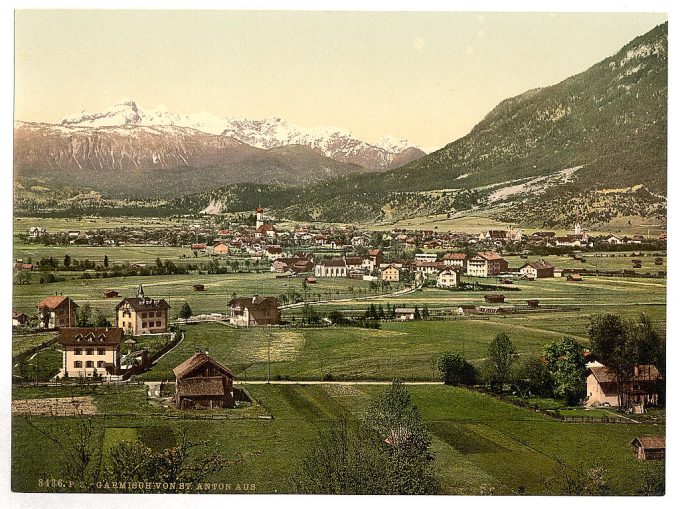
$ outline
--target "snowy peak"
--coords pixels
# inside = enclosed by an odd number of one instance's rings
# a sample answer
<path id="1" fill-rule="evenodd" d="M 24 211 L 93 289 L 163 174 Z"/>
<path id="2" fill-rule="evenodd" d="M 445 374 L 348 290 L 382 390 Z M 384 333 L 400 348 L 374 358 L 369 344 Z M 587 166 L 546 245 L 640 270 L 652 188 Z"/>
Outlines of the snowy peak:
<path id="1" fill-rule="evenodd" d="M 271 117 L 259 120 L 229 117 L 220 117 L 209 113 L 179 114 L 168 111 L 167 107 L 163 106 L 147 110 L 143 108 L 133 99 L 127 98 L 118 102 L 103 112 L 91 113 L 84 111 L 59 121 L 59 125 L 66 128 L 75 127 L 171 126 L 186 127 L 211 134 L 217 134 L 230 137 L 257 148 L 268 149 L 289 145 L 302 145 L 310 148 L 320 154 L 338 161 L 356 164 L 372 170 L 382 170 L 394 168 L 396 164 L 404 164 L 425 154 L 407 142 L 388 135 L 371 144 L 354 137 L 350 130 L 334 127 L 321 127 L 307 128 L 298 126 L 278 117 Z"/>

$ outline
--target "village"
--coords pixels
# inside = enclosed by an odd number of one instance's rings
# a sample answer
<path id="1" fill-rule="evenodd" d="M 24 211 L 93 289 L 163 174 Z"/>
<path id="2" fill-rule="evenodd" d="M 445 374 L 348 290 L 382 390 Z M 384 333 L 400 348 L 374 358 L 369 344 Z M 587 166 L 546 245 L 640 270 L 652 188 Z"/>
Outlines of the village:
<path id="1" fill-rule="evenodd" d="M 150 422 L 162 422 L 172 414 L 185 419 L 277 419 L 270 406 L 286 403 L 311 422 L 337 414 L 347 403 L 336 394 L 372 394 L 370 383 L 386 384 L 397 378 L 413 385 L 411 391 L 428 401 L 442 397 L 430 383 L 469 392 L 468 399 L 480 394 L 559 423 L 580 423 L 593 429 L 615 425 L 627 431 L 620 454 L 637 461 L 665 457 L 665 441 L 654 428 L 665 421 L 664 369 L 650 353 L 625 369 L 608 365 L 606 355 L 591 351 L 597 340 L 592 318 L 609 312 L 626 327 L 635 327 L 640 313 L 664 334 L 666 235 L 590 236 L 578 219 L 570 235 L 540 230 L 527 235 L 518 227 L 474 233 L 395 229 L 382 231 L 339 225 L 279 225 L 259 207 L 252 217 L 245 215 L 220 223 L 212 219 L 170 227 L 51 231 L 38 225 L 17 233 L 20 256 L 14 262 L 15 288 L 13 316 L 13 412 L 18 416 L 70 417 L 108 412 L 130 420 L 139 411 Z M 570 392 L 536 378 L 536 370 L 550 369 L 550 352 L 557 347 L 575 353 Z M 487 350 L 504 335 L 510 339 L 512 370 L 499 379 L 489 374 Z M 465 366 L 467 375 L 458 377 L 447 368 L 451 355 Z M 111 404 L 126 393 L 131 404 Z"/>

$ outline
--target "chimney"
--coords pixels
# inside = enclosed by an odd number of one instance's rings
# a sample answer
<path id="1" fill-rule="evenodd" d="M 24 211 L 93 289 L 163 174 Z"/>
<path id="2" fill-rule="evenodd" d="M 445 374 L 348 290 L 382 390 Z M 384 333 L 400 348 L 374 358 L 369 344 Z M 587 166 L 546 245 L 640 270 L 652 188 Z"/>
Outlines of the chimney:
<path id="1" fill-rule="evenodd" d="M 255 303 L 257 298 L 258 298 L 258 297 L 257 293 L 252 299 L 252 303 L 254 304 Z"/>
<path id="2" fill-rule="evenodd" d="M 204 353 L 205 353 L 206 356 L 209 356 L 209 351 L 207 348 Z"/>

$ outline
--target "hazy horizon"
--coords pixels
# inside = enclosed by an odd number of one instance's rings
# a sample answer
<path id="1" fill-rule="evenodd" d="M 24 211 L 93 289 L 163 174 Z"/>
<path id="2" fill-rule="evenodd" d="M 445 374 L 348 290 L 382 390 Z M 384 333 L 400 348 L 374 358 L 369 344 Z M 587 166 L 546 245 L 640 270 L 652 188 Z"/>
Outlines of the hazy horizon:
<path id="1" fill-rule="evenodd" d="M 163 105 L 171 112 L 181 114 L 208 112 L 217 116 L 256 119 L 279 117 L 305 128 L 329 126 L 346 129 L 369 143 L 389 134 L 425 148 L 440 147 L 464 135 L 500 101 L 534 88 L 555 84 L 615 53 L 626 43 L 668 19 L 665 14 L 637 13 L 557 13 L 387 12 L 239 11 L 152 11 L 20 10 L 15 12 L 15 120 L 53 123 L 82 111 L 100 112 L 128 96 L 147 110 Z"/>

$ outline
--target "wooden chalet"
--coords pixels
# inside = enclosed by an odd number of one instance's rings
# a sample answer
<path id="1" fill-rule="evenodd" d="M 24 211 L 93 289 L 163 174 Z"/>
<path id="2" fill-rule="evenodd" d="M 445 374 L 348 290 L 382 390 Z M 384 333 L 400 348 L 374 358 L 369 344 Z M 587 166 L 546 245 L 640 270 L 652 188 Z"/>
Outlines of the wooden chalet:
<path id="1" fill-rule="evenodd" d="M 231 371 L 210 357 L 207 352 L 197 352 L 172 370 L 176 378 L 176 391 L 173 400 L 177 407 L 181 409 L 206 408 L 231 408 L 235 406 L 233 383 L 235 378 Z"/>
<path id="2" fill-rule="evenodd" d="M 644 460 L 665 459 L 665 437 L 653 436 L 644 436 L 640 437 L 636 437 L 631 443 L 634 449 L 637 459 Z"/>

